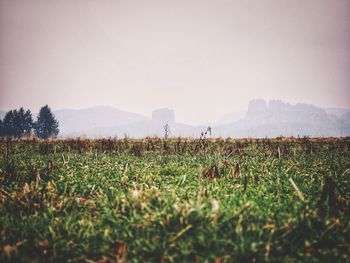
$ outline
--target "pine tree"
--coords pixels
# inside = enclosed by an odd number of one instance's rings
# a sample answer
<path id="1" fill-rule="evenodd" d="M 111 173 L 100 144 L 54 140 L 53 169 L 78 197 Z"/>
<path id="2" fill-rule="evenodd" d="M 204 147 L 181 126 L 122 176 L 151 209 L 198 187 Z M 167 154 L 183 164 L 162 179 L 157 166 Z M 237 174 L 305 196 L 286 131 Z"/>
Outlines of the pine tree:
<path id="1" fill-rule="evenodd" d="M 4 131 L 3 122 L 0 118 L 0 137 L 4 136 Z"/>
<path id="2" fill-rule="evenodd" d="M 18 111 L 16 109 L 14 112 L 14 129 L 15 133 L 14 136 L 18 138 L 20 138 L 24 136 L 28 136 L 30 134 L 33 124 L 32 114 L 31 114 L 30 110 L 25 111 L 22 106 Z"/>
<path id="3" fill-rule="evenodd" d="M 13 110 L 7 112 L 3 120 L 3 126 L 4 136 L 14 136 L 15 132 L 14 121 L 15 115 Z"/>
<path id="4" fill-rule="evenodd" d="M 29 135 L 32 129 L 33 125 L 33 121 L 31 111 L 30 113 L 30 110 L 25 111 L 22 107 L 18 110 L 12 110 L 6 113 L 2 125 L 3 135 L 8 136 L 19 138 Z"/>
<path id="5" fill-rule="evenodd" d="M 38 137 L 44 139 L 57 137 L 57 136 L 59 132 L 59 128 L 58 130 L 59 123 L 55 118 L 48 105 L 46 105 L 41 108 L 38 116 L 37 121 L 35 124 L 35 132 L 37 136 Z"/>
<path id="6" fill-rule="evenodd" d="M 23 127 L 22 125 L 24 135 L 29 136 L 34 126 L 34 124 L 31 111 L 30 110 L 26 110 L 23 116 Z"/>

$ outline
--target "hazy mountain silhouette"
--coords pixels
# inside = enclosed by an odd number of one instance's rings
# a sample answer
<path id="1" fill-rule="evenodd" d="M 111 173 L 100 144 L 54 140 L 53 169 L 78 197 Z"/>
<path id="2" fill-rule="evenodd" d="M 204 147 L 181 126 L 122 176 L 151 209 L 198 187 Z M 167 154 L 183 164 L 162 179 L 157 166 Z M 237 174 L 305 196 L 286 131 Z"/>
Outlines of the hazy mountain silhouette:
<path id="1" fill-rule="evenodd" d="M 246 111 L 236 111 L 238 112 L 233 112 L 226 114 L 219 118 L 220 119 L 213 124 L 215 125 L 219 125 L 231 123 L 239 120 L 245 117 L 246 113 Z"/>
<path id="2" fill-rule="evenodd" d="M 327 113 L 336 117 L 338 117 L 340 118 L 344 115 L 348 113 L 350 113 L 350 109 L 342 108 L 323 108 Z"/>
<path id="3" fill-rule="evenodd" d="M 349 136 L 350 134 L 350 111 L 346 112 L 348 113 L 343 114 L 340 118 L 340 120 L 342 128 L 342 135 L 345 136 Z"/>
<path id="4" fill-rule="evenodd" d="M 261 100 L 254 100 L 249 103 L 247 113 L 240 112 L 224 115 L 212 128 L 213 136 L 218 137 L 255 137 L 300 136 L 350 136 L 350 111 L 346 109 L 336 109 L 338 108 L 324 109 L 313 105 L 303 104 L 292 105 L 278 100 L 272 100 L 268 102 Z M 175 112 L 165 108 L 154 111 L 151 118 L 142 115 L 124 111 L 112 107 L 101 106 L 79 110 L 65 110 L 55 111 L 55 115 L 60 122 L 60 136 L 76 137 L 80 136 L 95 137 L 108 137 L 112 136 L 122 137 L 126 135 L 130 137 L 164 136 L 164 126 L 168 121 L 171 131 L 171 136 L 191 136 L 196 137 L 200 136 L 201 132 L 206 130 L 207 125 L 194 126 L 175 122 Z"/>
<path id="5" fill-rule="evenodd" d="M 328 108 L 323 109 L 314 105 L 300 104 L 293 105 L 277 100 L 270 100 L 269 102 L 259 99 L 250 101 L 247 112 L 235 112 L 224 115 L 216 122 L 212 126 L 212 137 L 251 137 L 304 136 L 350 136 L 350 109 Z M 116 136 L 120 138 L 125 136 L 134 137 L 159 136 L 164 136 L 164 124 L 169 123 L 170 130 L 173 137 L 182 136 L 199 137 L 201 133 L 207 129 L 208 125 L 204 125 L 194 126 L 176 122 L 175 113 L 173 110 L 165 108 L 153 111 L 151 118 L 143 115 L 125 111 L 115 108 L 107 106 L 97 106 L 89 108 L 75 110 L 67 109 L 54 111 L 55 116 L 59 121 L 60 137 L 112 137 Z M 0 111 L 0 116 L 2 120 L 6 113 L 5 111 Z M 32 118 L 36 119 L 37 114 L 34 113 Z"/>
<path id="6" fill-rule="evenodd" d="M 88 135 L 95 130 L 96 134 L 101 127 L 122 126 L 129 125 L 133 123 L 140 122 L 148 120 L 149 119 L 145 116 L 138 114 L 120 110 L 112 107 L 106 106 L 96 106 L 96 107 L 74 110 L 67 109 L 55 111 L 54 113 L 59 122 L 60 135 L 67 135 L 74 134 L 75 136 L 83 134 L 90 130 Z"/>
<path id="7" fill-rule="evenodd" d="M 175 123 L 175 115 L 173 111 L 165 108 L 154 111 L 152 119 L 142 115 L 120 110 L 112 107 L 104 106 L 95 107 L 78 110 L 70 110 L 68 109 L 55 111 L 54 113 L 60 124 L 60 136 L 67 137 L 77 137 L 81 136 L 94 137 L 112 137 L 116 136 L 120 138 L 125 136 L 134 137 L 157 136 L 164 136 L 164 126 L 168 121 L 170 128 L 171 136 L 196 136 L 201 133 L 200 129 L 205 129 L 202 126 L 194 127 L 190 125 L 179 123 Z"/>
<path id="8" fill-rule="evenodd" d="M 266 137 L 289 136 L 340 136 L 342 131 L 341 118 L 329 114 L 323 109 L 313 105 L 301 104 L 291 105 L 291 104 L 276 100 L 272 100 L 268 103 L 263 100 L 254 100 L 249 103 L 246 117 L 236 122 L 215 127 L 213 130 L 222 136 L 245 137 Z M 343 127 L 343 135 L 349 135 L 348 128 Z M 345 126 L 348 119 L 344 115 L 343 126 Z"/>

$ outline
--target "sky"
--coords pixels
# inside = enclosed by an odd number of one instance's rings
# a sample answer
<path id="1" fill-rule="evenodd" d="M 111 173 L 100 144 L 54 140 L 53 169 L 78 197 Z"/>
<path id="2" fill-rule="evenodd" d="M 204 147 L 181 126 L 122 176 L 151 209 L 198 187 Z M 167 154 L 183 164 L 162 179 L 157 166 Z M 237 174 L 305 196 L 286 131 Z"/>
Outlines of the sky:
<path id="1" fill-rule="evenodd" d="M 42 105 L 48 104 L 54 110 L 66 108 L 76 109 L 98 105 L 107 105 L 150 116 L 153 109 L 168 107 L 175 110 L 177 121 L 194 124 L 214 121 L 227 113 L 246 110 L 249 101 L 256 98 L 277 99 L 292 103 L 306 103 L 326 107 L 350 108 L 350 0 L 344 0 L 175 0 L 124 0 L 0 0 L 0 110 L 8 110 L 22 106 L 37 112 Z"/>

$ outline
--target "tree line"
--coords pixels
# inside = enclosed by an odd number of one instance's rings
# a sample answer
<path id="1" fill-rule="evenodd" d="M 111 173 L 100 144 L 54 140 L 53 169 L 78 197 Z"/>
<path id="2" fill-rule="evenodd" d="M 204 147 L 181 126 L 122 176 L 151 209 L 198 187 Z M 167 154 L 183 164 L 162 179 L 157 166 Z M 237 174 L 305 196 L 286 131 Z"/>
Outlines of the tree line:
<path id="1" fill-rule="evenodd" d="M 22 106 L 18 111 L 17 109 L 8 111 L 5 115 L 3 119 L 0 118 L 0 137 L 10 137 L 19 138 L 32 136 L 34 135 L 39 138 L 43 139 L 52 138 L 56 138 L 59 132 L 59 123 L 56 119 L 49 106 L 45 104 L 40 110 L 36 121 L 33 121 L 32 114 L 30 110 L 25 110 Z"/>

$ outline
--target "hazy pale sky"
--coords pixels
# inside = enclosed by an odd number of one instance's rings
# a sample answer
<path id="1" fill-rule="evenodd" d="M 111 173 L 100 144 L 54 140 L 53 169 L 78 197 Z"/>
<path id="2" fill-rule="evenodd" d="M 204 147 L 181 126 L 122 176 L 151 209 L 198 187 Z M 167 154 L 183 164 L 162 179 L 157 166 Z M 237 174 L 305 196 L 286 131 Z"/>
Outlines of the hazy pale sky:
<path id="1" fill-rule="evenodd" d="M 49 104 L 53 109 L 78 108 L 100 105 L 109 105 L 125 110 L 150 115 L 152 110 L 161 107 L 169 107 L 175 109 L 177 121 L 195 124 L 215 120 L 225 113 L 247 109 L 248 100 L 256 98 L 280 99 L 293 103 L 301 102 L 330 107 L 350 107 L 350 0 L 243 0 L 239 1 L 207 0 L 138 0 L 110 0 L 56 0 L 0 0 L 0 109 L 5 110 L 22 106 L 37 111 L 43 104 Z"/>

